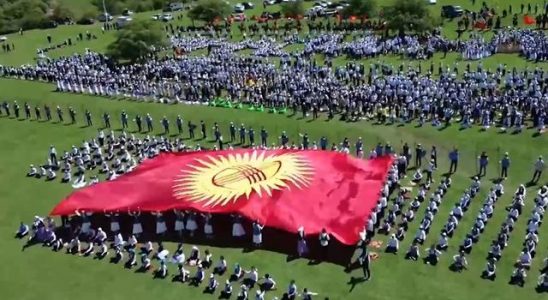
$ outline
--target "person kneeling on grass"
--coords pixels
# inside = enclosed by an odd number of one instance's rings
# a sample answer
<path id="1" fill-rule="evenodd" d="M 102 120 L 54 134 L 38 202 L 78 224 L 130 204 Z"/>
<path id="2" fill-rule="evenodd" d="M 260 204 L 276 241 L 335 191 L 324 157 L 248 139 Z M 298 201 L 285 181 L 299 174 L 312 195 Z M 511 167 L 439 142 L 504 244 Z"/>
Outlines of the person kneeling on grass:
<path id="1" fill-rule="evenodd" d="M 37 169 L 32 163 L 29 168 L 29 172 L 27 173 L 27 177 L 35 177 L 38 173 Z"/>
<path id="2" fill-rule="evenodd" d="M 231 282 L 228 280 L 226 280 L 224 289 L 221 292 L 221 297 L 225 299 L 227 299 L 231 297 L 233 290 L 232 285 L 231 287 Z"/>
<path id="3" fill-rule="evenodd" d="M 519 259 L 515 262 L 520 266 L 521 266 L 525 268 L 530 268 L 532 261 L 532 257 L 530 253 L 526 251 L 521 251 Z"/>
<path id="4" fill-rule="evenodd" d="M 248 300 L 248 289 L 246 285 L 244 283 L 242 286 L 241 284 L 240 290 L 237 297 L 238 300 Z"/>
<path id="5" fill-rule="evenodd" d="M 226 272 L 227 268 L 227 263 L 224 257 L 225 256 L 220 256 L 220 258 L 216 266 L 214 267 L 213 272 L 213 273 L 217 274 L 222 275 Z"/>
<path id="6" fill-rule="evenodd" d="M 214 274 L 210 274 L 210 278 L 207 286 L 205 291 L 208 293 L 209 293 L 213 294 L 218 286 L 218 282 L 215 277 Z"/>
<path id="7" fill-rule="evenodd" d="M 107 256 L 108 252 L 108 250 L 107 246 L 105 242 L 98 242 L 99 250 L 100 251 L 96 253 L 96 257 L 100 259 L 101 259 Z"/>
<path id="8" fill-rule="evenodd" d="M 208 269 L 210 268 L 213 262 L 212 258 L 212 254 L 210 253 L 208 249 L 206 249 L 204 253 L 205 255 L 204 259 L 201 261 L 199 262 L 201 263 L 203 268 Z"/>
<path id="9" fill-rule="evenodd" d="M 70 182 L 71 178 L 71 172 L 69 170 L 65 170 L 63 174 L 63 177 L 61 181 L 62 183 L 66 183 Z"/>
<path id="10" fill-rule="evenodd" d="M 524 267 L 520 266 L 514 270 L 510 280 L 510 284 L 515 284 L 521 286 L 519 287 L 523 287 L 525 283 L 525 279 L 527 276 L 526 270 Z"/>
<path id="11" fill-rule="evenodd" d="M 267 273 L 268 274 L 265 274 L 263 283 L 261 284 L 260 285 L 260 289 L 263 291 L 268 291 L 276 289 L 276 283 L 271 276 Z"/>
<path id="12" fill-rule="evenodd" d="M 493 281 L 496 277 L 496 263 L 495 265 L 496 260 L 494 258 L 490 258 L 487 263 L 485 269 L 482 273 L 481 277 L 485 279 L 488 279 Z"/>
<path id="13" fill-rule="evenodd" d="M 539 277 L 537 283 L 537 291 L 542 292 L 547 292 L 548 290 L 548 274 L 546 273 L 542 273 Z"/>
<path id="14" fill-rule="evenodd" d="M 467 269 L 467 265 L 468 265 L 464 250 L 463 252 L 461 250 L 459 254 L 454 256 L 453 259 L 453 264 L 450 266 L 457 272 L 462 272 L 462 270 Z"/>
<path id="15" fill-rule="evenodd" d="M 48 168 L 46 172 L 46 180 L 50 181 L 55 179 L 56 177 L 56 173 L 50 168 Z"/>
<path id="16" fill-rule="evenodd" d="M 186 262 L 188 264 L 192 266 L 196 265 L 200 263 L 200 253 L 199 249 L 195 246 L 192 246 L 192 249 L 189 257 Z"/>
<path id="17" fill-rule="evenodd" d="M 29 226 L 21 222 L 19 227 L 17 231 L 15 236 L 20 239 L 28 235 L 29 231 Z"/>
<path id="18" fill-rule="evenodd" d="M 81 246 L 80 241 L 77 236 L 76 238 L 75 236 L 69 243 L 66 248 L 67 248 L 66 252 L 68 253 L 66 254 L 75 254 L 80 253 L 80 248 Z"/>
<path id="19" fill-rule="evenodd" d="M 157 271 L 156 276 L 163 279 L 167 277 L 168 275 L 168 271 L 167 266 L 165 260 L 161 260 L 160 262 L 160 266 L 158 270 Z"/>
<path id="20" fill-rule="evenodd" d="M 408 259 L 415 261 L 419 259 L 420 255 L 420 251 L 418 245 L 418 243 L 414 242 L 410 247 L 406 254 L 405 258 Z"/>
<path id="21" fill-rule="evenodd" d="M 58 239 L 54 242 L 52 246 L 52 250 L 56 252 L 60 251 L 63 247 L 64 246 L 63 241 L 60 237 L 59 239 Z"/>
<path id="22" fill-rule="evenodd" d="M 85 257 L 92 255 L 94 252 L 94 246 L 93 242 L 89 242 L 87 246 L 80 255 L 83 256 L 87 256 Z"/>
<path id="23" fill-rule="evenodd" d="M 425 251 L 427 251 L 427 255 L 425 258 L 425 263 L 428 264 L 435 265 L 437 264 L 439 260 L 439 256 L 441 255 L 441 251 L 437 249 L 435 244 L 432 244 L 430 248 Z"/>
<path id="24" fill-rule="evenodd" d="M 151 265 L 151 261 L 147 254 L 143 253 L 141 255 L 141 267 L 143 270 L 147 270 L 150 269 Z"/>
<path id="25" fill-rule="evenodd" d="M 231 281 L 236 281 L 243 277 L 244 273 L 244 272 L 239 263 L 236 263 L 234 269 L 234 270 L 231 276 Z"/>
<path id="26" fill-rule="evenodd" d="M 257 282 L 259 278 L 258 269 L 253 266 L 252 266 L 250 270 L 244 272 L 249 275 L 243 280 L 243 283 L 250 288 L 253 288 Z"/>
<path id="27" fill-rule="evenodd" d="M 387 246 L 385 250 L 386 253 L 390 253 L 397 254 L 397 253 L 399 249 L 399 242 L 395 235 L 393 233 L 388 241 Z"/>

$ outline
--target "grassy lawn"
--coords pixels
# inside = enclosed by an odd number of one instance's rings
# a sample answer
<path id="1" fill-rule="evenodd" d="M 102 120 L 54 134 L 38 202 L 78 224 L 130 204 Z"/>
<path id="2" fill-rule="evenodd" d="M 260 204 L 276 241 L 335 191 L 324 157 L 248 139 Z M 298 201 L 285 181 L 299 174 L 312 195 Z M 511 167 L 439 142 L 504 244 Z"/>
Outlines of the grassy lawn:
<path id="1" fill-rule="evenodd" d="M 524 288 L 508 285 L 514 261 L 518 256 L 537 187 L 529 187 L 524 212 L 518 220 L 502 259 L 497 265 L 497 281 L 491 282 L 480 279 L 491 240 L 495 238 L 506 215 L 505 206 L 510 204 L 512 194 L 519 184 L 527 182 L 532 175 L 532 165 L 539 153 L 548 156 L 547 136 L 533 137 L 533 130 L 527 130 L 520 135 L 498 134 L 494 128 L 487 132 L 480 132 L 477 127 L 460 132 L 456 124 L 442 131 L 427 125 L 418 129 L 412 123 L 402 127 L 378 125 L 365 121 L 350 123 L 337 120 L 327 121 L 325 117 L 314 121 L 296 116 L 282 115 L 198 106 L 156 104 L 52 92 L 55 87 L 42 83 L 0 79 L 1 102 L 17 100 L 21 106 L 25 101 L 34 106 L 48 104 L 54 109 L 58 105 L 66 109 L 71 105 L 77 112 L 78 124 L 72 125 L 0 117 L 0 196 L 0 235 L 4 237 L 4 251 L 0 257 L 0 287 L 6 299 L 60 299 L 76 298 L 84 300 L 101 298 L 138 300 L 155 298 L 210 299 L 217 296 L 202 295 L 202 289 L 172 283 L 168 280 L 152 280 L 152 274 L 134 274 L 121 266 L 52 252 L 41 247 L 33 247 L 21 252 L 22 242 L 11 238 L 20 221 L 29 222 L 34 215 L 46 215 L 55 204 L 73 190 L 70 186 L 24 178 L 29 164 L 41 164 L 46 158 L 49 145 L 54 144 L 59 152 L 94 136 L 102 123 L 100 117 L 103 112 L 110 112 L 114 126 L 118 131 L 120 111 L 125 110 L 132 120 L 133 115 L 150 113 L 156 122 L 166 115 L 174 126 L 177 114 L 196 124 L 203 119 L 209 127 L 218 122 L 226 138 L 229 122 L 242 123 L 258 132 L 263 125 L 269 131 L 271 140 L 285 129 L 293 142 L 299 143 L 299 133 L 308 133 L 313 141 L 325 136 L 332 142 L 340 143 L 347 136 L 352 142 L 363 136 L 367 152 L 379 142 L 389 142 L 399 151 L 405 141 L 412 147 L 419 142 L 428 150 L 433 144 L 438 147 L 439 169 L 435 175 L 436 182 L 448 168 L 447 154 L 455 145 L 462 153 L 458 172 L 453 178 L 453 185 L 444 199 L 421 253 L 429 244 L 434 243 L 454 204 L 470 184 L 470 177 L 476 173 L 475 157 L 483 150 L 491 156 L 488 174 L 482 181 L 482 191 L 474 200 L 449 243 L 450 247 L 436 267 L 403 259 L 403 254 L 393 256 L 380 253 L 380 259 L 372 264 L 373 281 L 354 285 L 348 284 L 351 276 L 361 277 L 360 269 L 347 274 L 341 266 L 330 264 L 311 265 L 304 259 L 286 262 L 286 255 L 260 250 L 245 254 L 240 248 L 210 248 L 215 259 L 224 254 L 230 266 L 239 261 L 245 268 L 256 265 L 261 276 L 267 272 L 273 275 L 279 286 L 279 291 L 268 295 L 267 299 L 281 296 L 290 280 L 295 278 L 300 290 L 305 287 L 331 299 L 493 299 L 508 300 L 518 298 L 535 300 L 546 298 L 534 291 L 538 270 L 548 253 L 548 231 L 545 224 L 540 230 L 538 252 Z M 75 43 L 77 34 L 89 31 L 97 36 L 97 40 L 76 42 L 74 46 L 52 50 L 48 55 L 52 57 L 81 53 L 86 48 L 102 52 L 114 38 L 113 32 L 101 33 L 100 24 L 86 26 L 63 26 L 50 30 L 31 30 L 21 36 L 17 34 L 8 35 L 8 40 L 16 46 L 16 52 L 0 53 L 0 65 L 17 65 L 34 63 L 36 49 L 47 46 L 46 36 L 50 33 L 55 44 L 70 37 Z M 497 203 L 495 213 L 469 258 L 470 269 L 458 275 L 448 270 L 451 259 L 474 222 L 491 182 L 498 172 L 497 162 L 503 152 L 509 152 L 512 162 L 509 179 L 504 183 L 506 193 Z M 519 68 L 547 68 L 548 64 L 533 64 L 515 55 L 499 54 L 481 61 L 485 67 L 493 69 L 500 63 Z M 400 244 L 401 252 L 407 250 L 424 212 L 424 202 L 415 221 L 411 223 L 405 240 Z M 393 55 L 375 60 L 360 60 L 365 64 L 377 62 L 422 64 L 423 69 L 428 69 L 431 61 L 409 62 Z M 461 69 L 466 67 L 459 54 L 450 54 L 444 59 L 437 53 L 432 62 L 452 65 L 458 61 Z M 470 0 L 439 0 L 431 9 L 438 14 L 441 5 L 458 4 L 466 8 L 473 8 Z M 520 1 L 491 0 L 499 12 L 511 2 L 517 12 Z M 93 113 L 95 128 L 84 127 L 83 113 L 86 108 Z M 78 9 L 90 8 L 87 0 L 63 0 Z M 444 22 L 444 35 L 453 36 L 456 22 Z M 256 6 L 248 15 L 258 15 L 263 11 L 262 1 L 253 0 Z M 150 18 L 154 11 L 136 15 L 136 18 Z M 302 45 L 290 45 L 286 50 L 301 51 Z M 337 66 L 349 61 L 341 57 L 334 60 Z M 198 50 L 191 55 L 205 55 L 206 50 Z M 191 144 L 212 142 L 186 140 Z M 175 245 L 168 243 L 168 250 L 175 251 Z M 542 0 L 528 1 L 542 6 Z M 374 237 L 386 243 L 386 236 Z M 391 1 L 378 1 L 380 7 Z M 545 173 L 541 181 L 545 184 L 548 178 Z M 171 275 L 177 269 L 170 265 Z M 130 129 L 135 130 L 136 126 L 130 122 Z M 279 242 L 295 244 L 294 240 Z M 482 4 L 477 0 L 474 9 Z M 267 10 L 278 10 L 276 5 Z M 242 51 L 242 56 L 252 51 Z M 190 24 L 186 17 L 182 22 Z"/>
<path id="2" fill-rule="evenodd" d="M 510 192 L 531 177 L 531 164 L 538 153 L 548 153 L 545 137 L 532 138 L 529 130 L 520 135 L 500 135 L 493 132 L 478 132 L 476 128 L 463 132 L 453 126 L 441 132 L 432 128 L 374 126 L 365 122 L 353 123 L 300 120 L 296 117 L 276 116 L 252 112 L 183 105 L 176 106 L 113 100 L 85 96 L 53 93 L 50 85 L 10 80 L 0 80 L 0 87 L 5 98 L 27 101 L 33 105 L 72 106 L 78 111 L 79 124 L 73 126 L 32 121 L 21 121 L 5 118 L 0 119 L 1 140 L 0 161 L 5 170 L 0 175 L 2 196 L 0 218 L 0 234 L 9 237 L 20 220 L 29 220 L 36 214 L 46 214 L 59 200 L 70 192 L 71 188 L 65 185 L 24 178 L 28 163 L 39 163 L 44 161 L 49 144 L 55 144 L 60 151 L 96 134 L 96 128 L 82 128 L 82 112 L 86 108 L 92 111 L 96 124 L 100 124 L 100 114 L 106 110 L 113 116 L 114 126 L 118 127 L 117 116 L 123 108 L 130 114 L 150 112 L 156 121 L 164 115 L 173 120 L 178 113 L 196 123 L 203 119 L 208 124 L 218 121 L 226 136 L 230 120 L 257 129 L 264 125 L 272 136 L 286 129 L 294 141 L 298 133 L 306 132 L 315 139 L 325 134 L 331 142 L 340 142 L 344 136 L 354 140 L 361 135 L 369 148 L 379 142 L 390 141 L 398 150 L 402 142 L 421 143 L 428 149 L 432 144 L 438 146 L 441 159 L 439 175 L 447 169 L 446 157 L 448 149 L 455 145 L 462 150 L 461 168 L 454 178 L 454 184 L 446 197 L 425 246 L 436 241 L 438 233 L 453 204 L 470 182 L 468 177 L 475 173 L 474 156 L 482 150 L 487 151 L 495 162 L 497 153 L 509 152 L 513 161 L 510 178 L 505 184 L 508 193 L 497 203 L 497 210 L 470 257 L 470 270 L 458 275 L 447 270 L 452 255 L 473 222 L 491 178 L 497 173 L 496 163 L 491 164 L 484 182 L 482 194 L 473 203 L 450 243 L 451 247 L 436 267 L 405 261 L 402 256 L 382 255 L 373 265 L 373 281 L 357 285 L 350 293 L 351 285 L 346 284 L 351 276 L 359 276 L 360 272 L 344 273 L 342 267 L 328 264 L 310 267 L 305 259 L 286 263 L 284 255 L 263 251 L 243 254 L 241 249 L 211 249 L 215 255 L 225 255 L 230 263 L 239 262 L 246 266 L 255 265 L 259 270 L 273 274 L 282 287 L 292 278 L 296 279 L 300 287 L 306 286 L 333 299 L 361 298 L 382 299 L 436 299 L 440 298 L 459 299 L 463 297 L 509 299 L 522 296 L 532 299 L 542 298 L 532 290 L 536 273 L 532 271 L 525 289 L 506 284 L 512 270 L 512 262 L 519 254 L 527 215 L 520 217 L 502 260 L 498 265 L 499 278 L 493 283 L 481 280 L 479 276 L 484 265 L 490 239 L 494 238 L 505 214 L 503 207 L 511 201 Z M 81 298 L 107 296 L 114 298 L 131 297 L 135 299 L 145 299 L 156 296 L 169 297 L 181 296 L 196 299 L 208 299 L 212 296 L 200 296 L 201 289 L 179 286 L 168 281 L 153 281 L 150 275 L 131 274 L 120 266 L 54 253 L 40 247 L 33 247 L 21 253 L 22 242 L 8 238 L 2 262 L 7 267 L 2 269 L 2 289 L 7 297 L 34 299 L 38 290 L 41 298 L 49 299 L 59 296 Z M 539 249 L 546 249 L 548 235 L 546 230 L 541 230 Z M 537 269 L 547 252 L 540 250 L 533 269 Z M 416 220 L 409 229 L 409 235 L 413 235 L 418 225 Z M 400 246 L 406 250 L 412 237 L 407 237 Z M 532 205 L 529 197 L 525 211 L 529 211 Z M 54 271 L 56 276 L 43 276 L 48 271 Z M 536 188 L 530 188 L 530 196 Z M 24 281 L 26 289 L 21 290 Z"/>

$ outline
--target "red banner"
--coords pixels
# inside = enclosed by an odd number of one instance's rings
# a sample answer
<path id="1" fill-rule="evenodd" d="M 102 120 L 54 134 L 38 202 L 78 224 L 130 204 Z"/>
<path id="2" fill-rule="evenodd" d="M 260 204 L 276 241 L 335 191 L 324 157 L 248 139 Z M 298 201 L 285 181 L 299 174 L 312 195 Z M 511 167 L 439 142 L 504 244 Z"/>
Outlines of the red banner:
<path id="1" fill-rule="evenodd" d="M 532 25 L 536 23 L 535 18 L 531 16 L 527 15 L 526 14 L 523 18 L 523 20 L 524 24 L 528 25 Z"/>
<path id="2" fill-rule="evenodd" d="M 383 157 L 371 160 L 361 160 L 345 154 L 327 151 L 269 150 L 242 150 L 231 151 L 208 151 L 168 154 L 144 162 L 133 171 L 114 180 L 102 182 L 74 192 L 53 209 L 51 215 L 71 215 L 77 210 L 96 212 L 137 210 L 146 211 L 164 211 L 174 209 L 190 209 L 202 212 L 221 213 L 238 213 L 252 220 L 258 219 L 264 225 L 293 232 L 303 225 L 308 234 L 319 233 L 324 227 L 343 244 L 355 244 L 372 210 L 376 205 L 382 185 L 392 162 L 392 157 Z"/>

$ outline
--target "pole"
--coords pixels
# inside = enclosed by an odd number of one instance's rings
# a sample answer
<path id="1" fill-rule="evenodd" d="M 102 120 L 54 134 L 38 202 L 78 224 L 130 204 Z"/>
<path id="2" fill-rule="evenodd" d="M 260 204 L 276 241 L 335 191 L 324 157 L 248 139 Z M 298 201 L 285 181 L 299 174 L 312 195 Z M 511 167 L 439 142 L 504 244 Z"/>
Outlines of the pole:
<path id="1" fill-rule="evenodd" d="M 107 14 L 106 3 L 105 5 L 105 0 L 102 0 L 103 10 L 105 12 L 103 12 L 107 22 L 108 22 Z"/>

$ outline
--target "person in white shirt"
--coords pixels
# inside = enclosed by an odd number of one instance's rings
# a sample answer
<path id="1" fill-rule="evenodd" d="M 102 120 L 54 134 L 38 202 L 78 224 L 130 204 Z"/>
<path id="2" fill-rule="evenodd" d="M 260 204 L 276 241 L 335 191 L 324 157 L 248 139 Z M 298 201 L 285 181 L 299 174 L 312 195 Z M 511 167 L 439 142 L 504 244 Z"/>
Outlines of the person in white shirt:
<path id="1" fill-rule="evenodd" d="M 496 277 L 496 266 L 495 262 L 496 262 L 494 258 L 490 258 L 492 259 L 489 259 L 483 272 L 481 277 L 485 279 L 490 279 L 488 280 L 494 281 Z"/>
<path id="2" fill-rule="evenodd" d="M 418 230 L 415 236 L 415 242 L 420 243 L 418 244 L 423 244 L 426 238 L 426 233 L 422 226 L 423 225 L 421 225 Z"/>
<path id="3" fill-rule="evenodd" d="M 210 274 L 210 278 L 207 286 L 205 292 L 213 294 L 218 286 L 218 282 L 215 277 L 214 274 Z"/>
<path id="4" fill-rule="evenodd" d="M 328 259 L 328 255 L 330 236 L 327 232 L 325 228 L 323 228 L 319 236 L 320 245 L 321 249 L 321 256 L 322 260 L 326 260 Z"/>
<path id="5" fill-rule="evenodd" d="M 453 263 L 451 266 L 454 271 L 459 272 L 463 272 L 461 271 L 467 269 L 468 264 L 464 251 L 460 251 L 460 253 L 459 254 L 454 256 L 453 259 Z"/>
<path id="6" fill-rule="evenodd" d="M 231 297 L 233 290 L 232 285 L 231 287 L 231 282 L 228 280 L 226 280 L 224 289 L 221 291 L 221 295 L 222 299 L 228 299 Z"/>
<path id="7" fill-rule="evenodd" d="M 258 290 L 256 291 L 255 300 L 265 300 L 264 295 L 265 297 L 265 291 Z"/>
<path id="8" fill-rule="evenodd" d="M 70 242 L 67 247 L 67 253 L 72 254 L 79 254 L 81 251 L 81 244 L 79 239 L 77 238 L 79 237 L 74 237 Z"/>
<path id="9" fill-rule="evenodd" d="M 522 251 L 520 254 L 520 256 L 516 263 L 521 266 L 525 268 L 529 268 L 531 267 L 532 257 L 530 253 L 526 251 Z"/>
<path id="10" fill-rule="evenodd" d="M 448 241 L 447 234 L 443 231 L 441 234 L 439 239 L 436 245 L 436 249 L 443 251 L 447 249 L 448 247 Z"/>
<path id="11" fill-rule="evenodd" d="M 525 283 L 525 280 L 527 276 L 526 270 L 524 267 L 520 266 L 518 266 L 513 272 L 510 281 L 511 284 L 515 284 L 520 286 L 523 287 Z"/>
<path id="12" fill-rule="evenodd" d="M 275 290 L 276 288 L 276 283 L 274 279 L 267 273 L 266 275 L 265 273 L 264 279 L 262 284 L 260 284 L 260 288 L 262 291 L 266 291 Z"/>
<path id="13" fill-rule="evenodd" d="M 252 266 L 250 270 L 245 272 L 248 276 L 245 278 L 244 279 L 243 283 L 250 289 L 254 287 L 257 282 L 259 278 L 258 269 L 253 266 Z"/>
<path id="14" fill-rule="evenodd" d="M 387 246 L 385 250 L 386 253 L 390 253 L 397 254 L 397 253 L 399 249 L 399 242 L 395 235 L 393 233 L 388 241 Z"/>
<path id="15" fill-rule="evenodd" d="M 67 183 L 71 181 L 71 172 L 69 170 L 65 170 L 63 174 L 63 177 L 61 181 L 63 183 Z"/>
<path id="16" fill-rule="evenodd" d="M 217 274 L 222 275 L 226 272 L 227 268 L 227 263 L 224 257 L 224 256 L 221 255 L 217 264 L 214 268 L 213 271 L 213 273 Z"/>
<path id="17" fill-rule="evenodd" d="M 534 172 L 533 177 L 531 181 L 531 183 L 537 183 L 540 179 L 545 166 L 545 164 L 542 156 L 539 156 L 538 160 L 535 162 L 534 167 Z"/>
<path id="18" fill-rule="evenodd" d="M 46 171 L 46 180 L 50 181 L 55 179 L 56 177 L 56 173 L 50 168 L 49 167 Z"/>
<path id="19" fill-rule="evenodd" d="M 288 299 L 295 299 L 298 293 L 297 287 L 295 281 L 296 280 L 291 280 L 289 285 L 287 293 L 288 297 Z"/>
<path id="20" fill-rule="evenodd" d="M 546 292 L 548 291 L 548 274 L 546 273 L 542 273 L 539 277 L 537 281 L 537 289 L 536 287 L 537 292 L 541 293 Z"/>
<path id="21" fill-rule="evenodd" d="M 27 173 L 27 177 L 35 177 L 37 174 L 37 169 L 32 163 L 29 168 L 29 172 Z"/>
<path id="22" fill-rule="evenodd" d="M 439 256 L 443 253 L 435 247 L 437 246 L 433 244 L 430 248 L 426 250 L 427 254 L 427 255 L 425 258 L 425 263 L 433 265 L 435 265 L 438 263 L 439 259 Z"/>
<path id="23" fill-rule="evenodd" d="M 405 258 L 408 259 L 415 261 L 417 261 L 418 260 L 420 256 L 420 252 L 419 248 L 418 243 L 414 242 L 410 247 L 406 254 Z"/>

